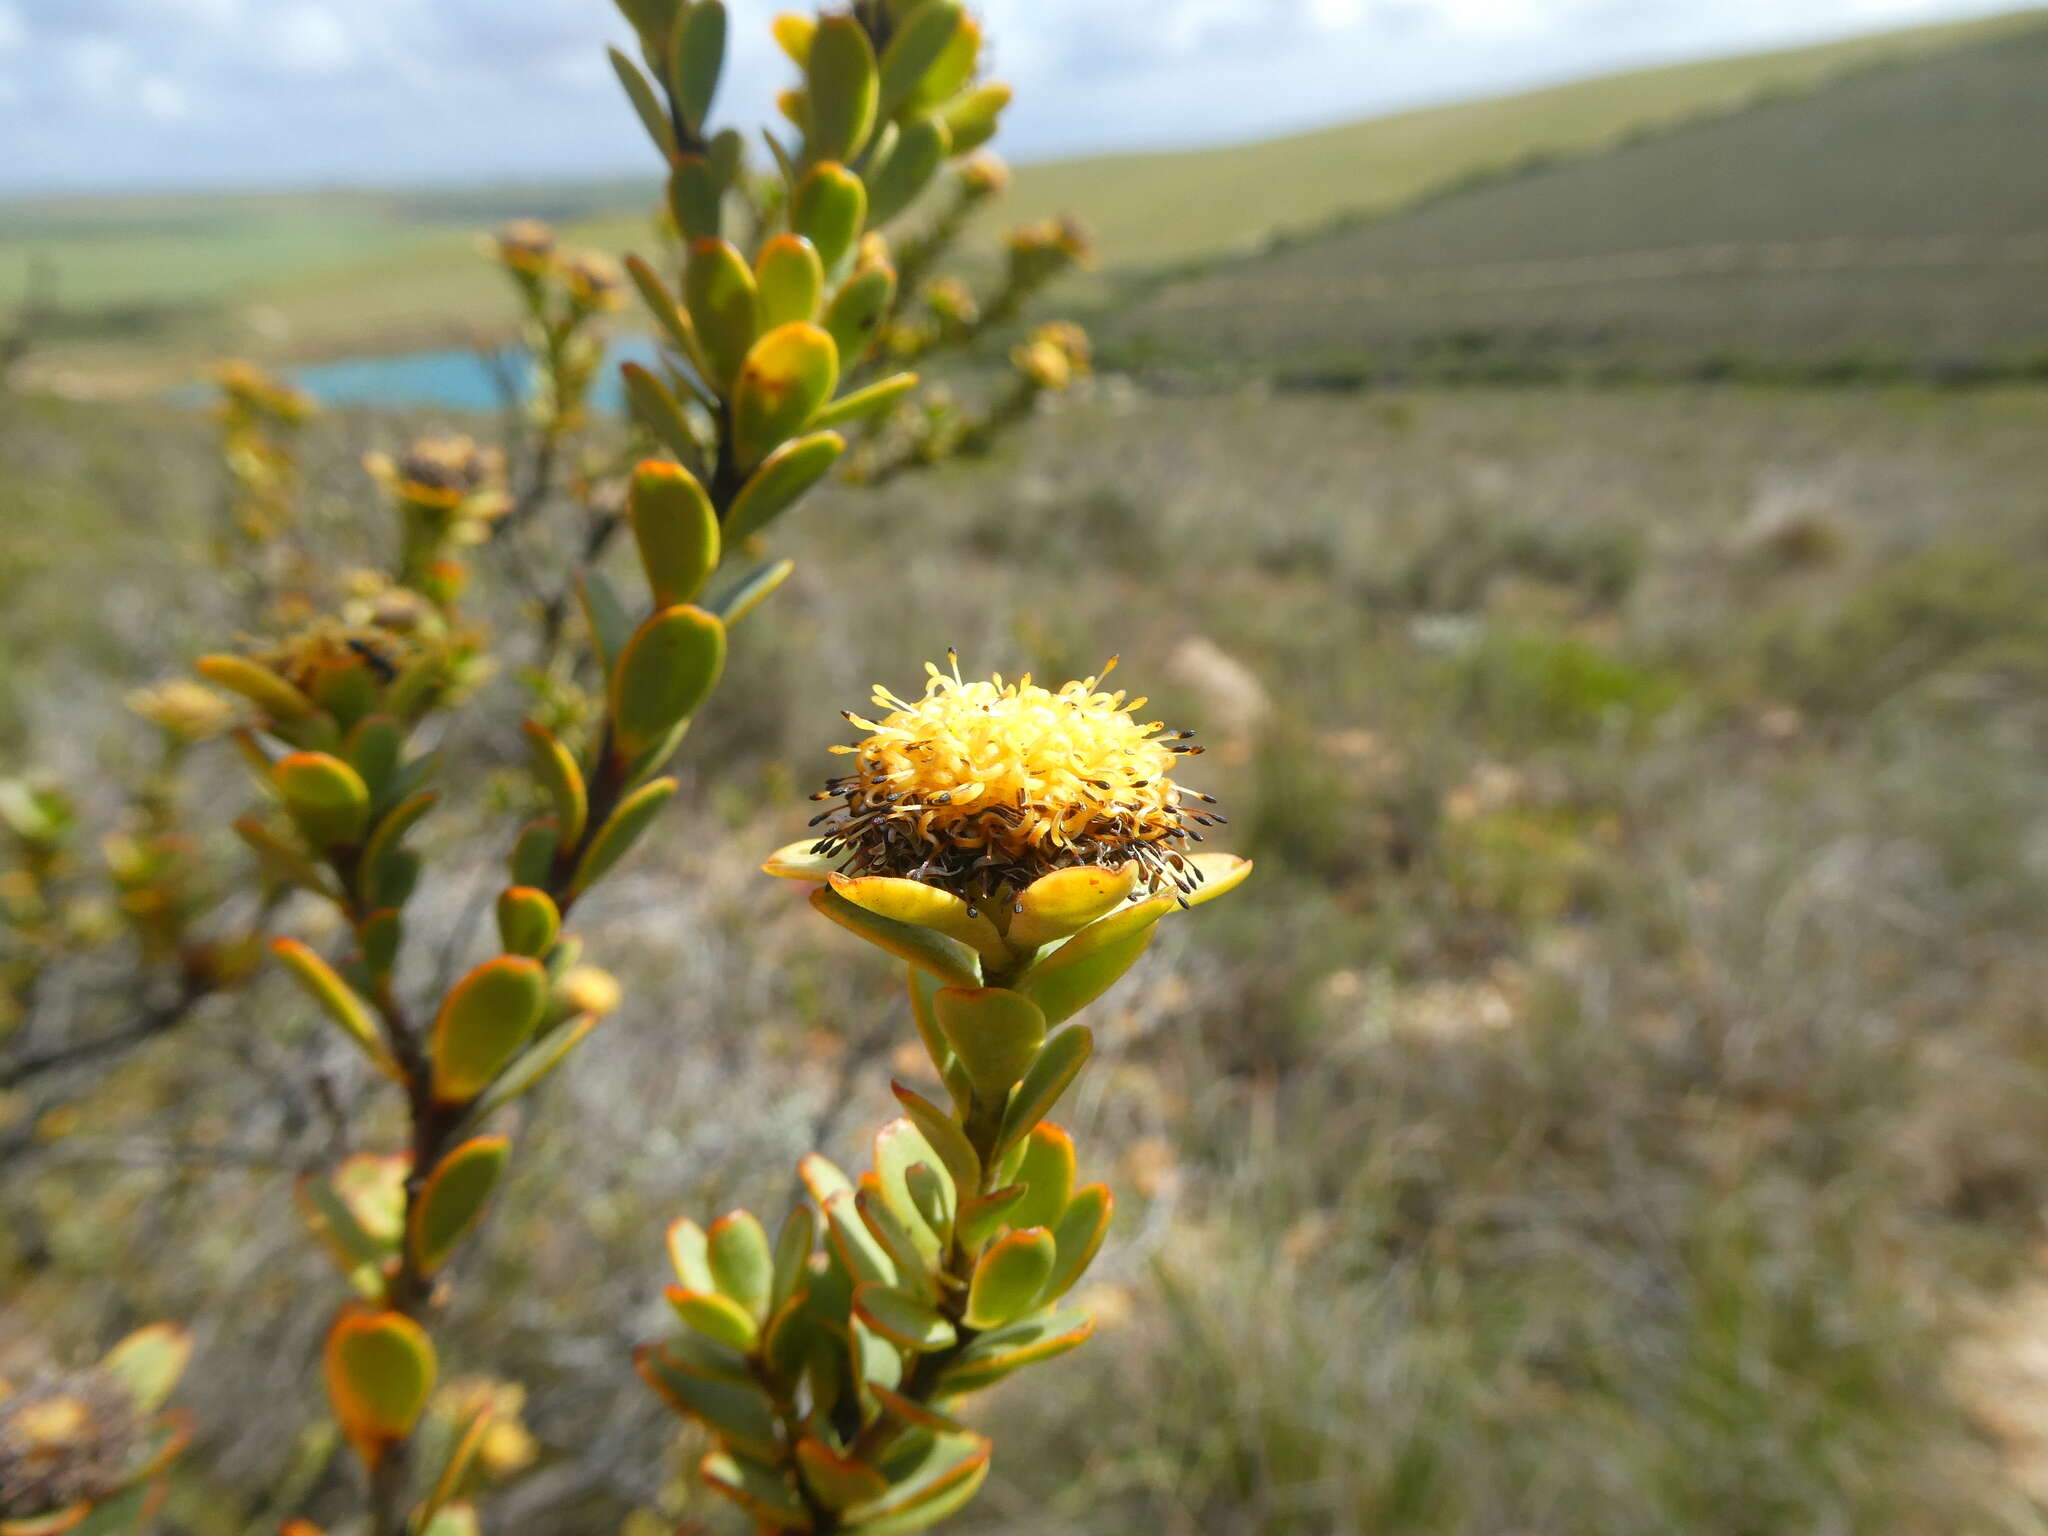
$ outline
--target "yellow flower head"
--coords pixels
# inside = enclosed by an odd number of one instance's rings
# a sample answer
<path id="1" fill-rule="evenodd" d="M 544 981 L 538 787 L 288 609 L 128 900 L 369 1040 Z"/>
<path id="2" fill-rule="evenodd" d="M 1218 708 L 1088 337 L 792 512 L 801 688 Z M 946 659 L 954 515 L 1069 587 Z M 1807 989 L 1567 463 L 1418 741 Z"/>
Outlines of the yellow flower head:
<path id="1" fill-rule="evenodd" d="M 223 734 L 236 724 L 242 713 L 235 703 L 200 683 L 180 678 L 130 692 L 126 702 L 132 711 L 182 741 L 197 742 Z"/>
<path id="2" fill-rule="evenodd" d="M 1005 190 L 1009 183 L 1009 172 L 1003 161 L 992 153 L 984 151 L 974 155 L 961 166 L 961 176 L 964 186 L 976 197 L 993 196 Z"/>
<path id="3" fill-rule="evenodd" d="M 582 250 L 569 257 L 563 267 L 564 282 L 572 300 L 584 308 L 594 310 L 616 310 L 624 307 L 625 273 L 618 263 L 602 253 Z"/>
<path id="4" fill-rule="evenodd" d="M 859 744 L 833 748 L 854 758 L 853 772 L 831 780 L 814 798 L 841 801 L 814 822 L 824 828 L 816 853 L 844 857 L 848 874 L 906 877 L 978 900 L 1021 889 L 1045 874 L 1072 866 L 1138 864 L 1142 884 L 1191 892 L 1202 878 L 1182 847 L 1220 817 L 1197 808 L 1214 800 L 1173 782 L 1178 757 L 1202 750 L 1184 743 L 1191 733 L 1133 719 L 1146 700 L 1099 690 L 1100 675 L 1048 689 L 1024 678 L 963 681 L 954 655 L 950 674 L 930 665 L 923 697 L 907 701 L 878 685 L 873 697 L 881 718 L 845 717 L 868 734 Z"/>
<path id="5" fill-rule="evenodd" d="M 521 219 L 507 224 L 497 234 L 496 243 L 500 259 L 516 270 L 529 273 L 541 272 L 550 264 L 555 252 L 555 234 L 549 226 L 539 220 Z"/>
<path id="6" fill-rule="evenodd" d="M 351 624 L 332 618 L 320 618 L 251 657 L 315 699 L 323 696 L 327 686 L 336 675 L 361 671 L 370 674 L 379 688 L 392 681 L 419 655 L 420 647 L 409 635 L 383 626 Z"/>

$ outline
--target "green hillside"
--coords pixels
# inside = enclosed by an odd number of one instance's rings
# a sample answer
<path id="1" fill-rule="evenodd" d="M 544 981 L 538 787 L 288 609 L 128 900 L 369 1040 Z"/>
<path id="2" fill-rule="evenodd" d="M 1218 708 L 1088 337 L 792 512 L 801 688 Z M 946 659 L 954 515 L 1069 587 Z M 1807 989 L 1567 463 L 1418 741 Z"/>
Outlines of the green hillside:
<path id="1" fill-rule="evenodd" d="M 1871 35 L 1795 49 L 1633 71 L 1526 93 L 1414 111 L 1243 146 L 1181 153 L 1109 156 L 1023 167 L 1010 200 L 1019 215 L 1074 211 L 1093 224 L 1107 264 L 1117 267 L 1151 266 L 1245 247 L 1276 231 L 1303 228 L 1339 213 L 1390 209 L 1452 181 L 1540 154 L 1584 152 L 1617 142 L 1636 130 L 1737 107 L 1760 97 L 1803 90 L 1861 67 L 1961 47 L 2029 27 L 2043 13 L 2034 12 Z"/>
<path id="2" fill-rule="evenodd" d="M 1378 221 L 1361 220 L 1166 284 L 1111 326 L 1113 345 L 1132 361 L 1255 360 L 1296 372 L 1457 368 L 1511 377 L 1519 368 L 1560 364 L 1694 366 L 1718 359 L 1892 358 L 1931 367 L 1955 366 L 2048 343 L 2048 187 L 2037 146 L 2048 142 L 2048 23 L 1961 51 L 1844 79 L 1822 90 L 1636 140 L 1622 149 L 1494 179 Z"/>

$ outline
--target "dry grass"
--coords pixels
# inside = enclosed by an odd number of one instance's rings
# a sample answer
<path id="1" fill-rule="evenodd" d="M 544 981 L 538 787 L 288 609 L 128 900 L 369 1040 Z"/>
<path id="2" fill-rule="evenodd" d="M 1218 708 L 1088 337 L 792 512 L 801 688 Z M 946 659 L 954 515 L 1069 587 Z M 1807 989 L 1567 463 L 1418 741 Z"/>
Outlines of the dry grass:
<path id="1" fill-rule="evenodd" d="M 774 1211 L 814 1139 L 845 1153 L 881 1117 L 902 1038 L 887 976 L 752 868 L 799 824 L 839 707 L 953 644 L 975 665 L 1085 671 L 1112 650 L 1169 714 L 1215 733 L 1206 775 L 1262 869 L 1241 897 L 1177 928 L 1099 1025 L 1105 1049 L 1065 1116 L 1123 1212 L 1091 1293 L 1101 1337 L 976 1406 L 1000 1437 L 995 1477 L 960 1531 L 1238 1533 L 2034 1532 L 2044 1528 L 2010 1424 L 1985 1434 L 1982 1308 L 2036 1276 L 2048 1101 L 2043 635 L 2047 534 L 2048 400 L 2039 395 L 1462 394 L 1371 401 L 1151 400 L 1105 390 L 988 467 L 936 473 L 880 500 L 836 491 L 787 533 L 803 571 L 741 640 L 717 724 L 692 741 L 686 803 L 580 926 L 632 999 L 531 1112 L 516 1179 L 462 1278 L 446 1350 L 524 1381 L 541 1461 L 496 1500 L 494 1530 L 611 1533 L 684 1464 L 623 1364 L 628 1343 L 660 1328 L 659 1221 L 743 1200 Z M 299 1438 L 305 1507 L 345 1508 L 343 1474 L 322 1471 L 309 1382 L 321 1307 L 337 1290 L 290 1217 L 286 1171 L 333 1150 L 311 1081 L 359 1094 L 356 1065 L 274 986 L 134 1058 L 0 1187 L 0 1269 L 10 1296 L 0 1370 L 39 1350 L 78 1355 L 131 1319 L 169 1313 L 195 1323 L 201 1352 L 186 1395 L 204 1427 L 168 1527 L 200 1536 L 273 1527 Z M 138 545 L 151 527 L 188 552 L 208 510 L 201 427 L 153 414 L 14 405 L 0 441 L 35 506 L 81 509 L 67 524 L 9 522 L 5 549 L 36 554 L 0 612 L 11 749 L 86 770 L 123 728 L 95 699 L 171 667 L 198 634 L 161 622 L 206 585 Z M 399 425 L 356 419 L 317 440 L 322 496 L 358 495 L 350 454 Z M 438 875 L 423 939 L 433 957 L 488 874 L 481 858 Z M 1833 534 L 1820 560 L 1754 532 L 1792 504 Z M 488 785 L 514 745 L 493 734 L 457 744 Z M 60 602 L 95 577 L 150 604 Z"/>

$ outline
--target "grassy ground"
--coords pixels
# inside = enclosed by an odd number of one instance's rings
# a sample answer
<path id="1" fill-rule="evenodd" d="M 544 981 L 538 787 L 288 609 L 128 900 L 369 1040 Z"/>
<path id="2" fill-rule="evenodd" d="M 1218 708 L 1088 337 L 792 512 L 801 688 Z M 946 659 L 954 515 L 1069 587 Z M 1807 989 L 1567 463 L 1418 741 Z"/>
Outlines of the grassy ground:
<path id="1" fill-rule="evenodd" d="M 659 1221 L 743 1200 L 778 1210 L 795 1155 L 817 1139 L 844 1152 L 885 1113 L 884 1075 L 905 1057 L 887 976 L 753 871 L 760 852 L 795 834 L 842 708 L 954 644 L 973 666 L 1073 674 L 1121 651 L 1127 677 L 1213 744 L 1201 767 L 1261 870 L 1241 896 L 1177 928 L 1099 1025 L 1105 1049 L 1067 1117 L 1122 1213 L 1092 1290 L 1101 1336 L 986 1401 L 997 1470 L 962 1533 L 2036 1533 L 2044 1519 L 2020 1488 L 2048 1396 L 1983 1368 L 2040 1349 L 2036 1314 L 1997 1310 L 2036 1279 L 2044 1162 L 2047 691 L 2048 396 L 1647 391 L 1168 401 L 1108 392 L 1037 424 L 1004 459 L 810 507 L 784 539 L 804 564 L 768 619 L 750 621 L 678 809 L 632 874 L 579 917 L 632 998 L 526 1125 L 519 1173 L 463 1279 L 446 1350 L 524 1381 L 541 1461 L 488 1510 L 493 1529 L 611 1533 L 686 1461 L 623 1366 L 628 1343 L 660 1328 Z M 36 1347 L 80 1350 L 142 1315 L 193 1320 L 202 1350 L 185 1395 L 202 1425 L 168 1528 L 200 1536 L 274 1528 L 291 1465 L 314 1512 L 346 1503 L 309 1415 L 320 1306 L 336 1289 L 289 1216 L 288 1169 L 333 1151 L 298 1082 L 359 1092 L 354 1063 L 274 988 L 136 1056 L 0 1193 L 1 1369 Z M 7 401 L 0 442 L 31 515 L 0 528 L 6 757 L 44 761 L 84 788 L 131 743 L 110 696 L 167 670 L 229 618 L 195 553 L 212 511 L 204 424 L 158 411 Z M 405 426 L 361 417 L 327 424 L 312 442 L 322 542 L 343 560 L 370 546 L 354 454 Z M 516 747 L 492 733 L 453 744 L 485 788 Z M 452 850 L 428 934 L 453 922 L 471 867 Z M 223 820 L 237 796 L 225 761 L 200 796 Z"/>
<path id="2" fill-rule="evenodd" d="M 1987 44 L 1846 79 L 1830 87 L 1639 141 L 1609 154 L 1553 165 L 1442 197 L 1390 220 L 1358 223 L 1170 283 L 1111 324 L 1119 351 L 1152 360 L 1315 369 L 1511 371 L 1519 365 L 1671 367 L 1717 357 L 1726 366 L 1829 357 L 1939 365 L 1998 357 L 2031 346 L 2048 358 L 2048 193 L 2026 147 L 2048 134 L 2048 26 L 2038 24 Z"/>

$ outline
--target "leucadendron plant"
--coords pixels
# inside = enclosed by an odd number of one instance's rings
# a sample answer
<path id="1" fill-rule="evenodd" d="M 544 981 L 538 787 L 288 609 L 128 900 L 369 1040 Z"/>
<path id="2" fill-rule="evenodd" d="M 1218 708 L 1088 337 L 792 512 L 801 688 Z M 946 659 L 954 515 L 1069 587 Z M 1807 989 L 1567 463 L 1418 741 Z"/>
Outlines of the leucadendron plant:
<path id="1" fill-rule="evenodd" d="M 773 1243 L 755 1215 L 734 1210 L 708 1225 L 679 1219 L 668 1231 L 678 1332 L 638 1354 L 639 1371 L 661 1397 L 717 1440 L 699 1468 L 707 1483 L 740 1504 L 765 1532 L 896 1534 L 924 1529 L 966 1505 L 988 1474 L 992 1445 L 952 1414 L 956 1401 L 1082 1343 L 1093 1327 L 1086 1313 L 1061 1303 L 1092 1262 L 1109 1226 L 1113 1199 L 1104 1184 L 1079 1185 L 1072 1137 L 1046 1118 L 1093 1053 L 1093 1032 L 1074 1017 L 1130 969 L 1167 917 L 1231 891 L 1252 867 L 1231 854 L 1187 850 L 1218 817 L 1211 798 L 1175 780 L 1189 736 L 1134 717 L 1147 701 L 1103 690 L 1098 676 L 1047 689 L 1026 678 L 964 681 L 952 657 L 915 699 L 876 689 L 874 718 L 847 714 L 863 739 L 837 749 L 852 761 L 814 797 L 829 802 L 814 834 L 771 855 L 767 873 L 812 884 L 815 909 L 903 964 L 911 1019 L 942 1087 L 942 1102 L 893 1082 L 904 1115 L 875 1133 L 872 1167 L 855 1178 L 814 1153 L 798 1169 L 811 1202 L 793 1209 Z"/>
<path id="2" fill-rule="evenodd" d="M 496 910 L 498 953 L 426 996 L 405 985 L 411 902 L 433 871 L 413 837 L 442 792 L 428 738 L 472 731 L 493 641 L 462 605 L 477 554 L 537 516 L 585 412 L 600 349 L 591 320 L 614 305 L 620 279 L 603 258 L 566 256 L 543 227 L 517 224 L 499 235 L 496 252 L 520 290 L 538 380 L 529 495 L 508 494 L 500 457 L 467 439 L 436 440 L 369 463 L 396 520 L 389 569 L 349 575 L 324 608 L 283 631 L 200 660 L 199 673 L 247 707 L 232 736 L 273 808 L 236 824 L 277 890 L 330 907 L 345 939 L 330 955 L 295 937 L 277 937 L 274 952 L 405 1108 L 404 1145 L 361 1149 L 299 1182 L 303 1213 L 354 1293 L 334 1311 L 322 1361 L 328 1403 L 366 1475 L 369 1531 L 456 1536 L 477 1527 L 465 1495 L 484 1419 L 426 1445 L 418 1431 L 441 1368 L 433 1331 L 461 1250 L 501 1184 L 513 1150 L 499 1115 L 586 1041 L 620 996 L 567 928 L 577 904 L 620 864 L 679 786 L 664 770 L 718 686 L 733 629 L 784 582 L 793 566 L 765 547 L 768 530 L 842 460 L 846 429 L 878 421 L 918 384 L 889 366 L 883 339 L 901 311 L 883 225 L 912 208 L 951 161 L 988 140 L 1009 91 L 979 81 L 980 30 L 954 0 L 871 4 L 775 28 L 803 77 L 782 102 L 797 136 L 766 135 L 775 171 L 750 171 L 737 133 L 706 121 L 723 62 L 726 20 L 721 0 L 632 0 L 644 67 L 615 52 L 619 76 L 669 165 L 669 212 L 684 247 L 671 276 L 637 256 L 625 265 L 666 347 L 656 366 L 622 369 L 635 423 L 657 452 L 627 473 L 616 514 L 590 513 L 582 554 L 593 561 L 614 526 L 631 529 L 645 590 L 622 593 L 590 566 L 574 578 L 591 709 L 571 709 L 545 688 L 524 728 L 538 813 L 514 838 Z M 1098 918 L 1139 887 L 1176 886 L 1166 906 L 1220 887 L 1174 847 L 1184 819 L 1168 779 L 1146 770 L 1158 822 L 1132 825 L 1118 860 L 1082 877 L 1104 885 Z M 988 928 L 987 967 L 943 973 L 974 991 L 930 1000 L 945 1019 L 969 1009 L 1040 1008 L 1022 977 L 1051 932 L 1012 952 L 1001 934 L 1071 916 L 1072 897 L 1018 928 L 1004 915 Z M 962 1142 L 978 1161 L 958 1186 L 963 1210 L 987 1209 L 1007 1152 L 1039 1144 L 997 1135 L 1004 1112 L 985 1061 L 971 1053 L 954 1072 L 980 1074 Z M 989 431 L 1070 379 L 1086 344 L 1064 331 L 1022 344 L 1016 386 L 988 419 Z M 1002 319 L 1080 252 L 1078 237 L 1042 232 L 1013 242 L 1006 283 L 989 308 Z M 919 248 L 927 263 L 1001 177 L 987 162 L 964 171 Z M 864 920 L 952 945 L 924 910 Z M 1063 1195 L 1046 1222 L 1071 1234 L 1095 1206 Z M 1101 866 L 1108 826 L 1061 845 Z M 1125 720 L 1121 751 L 1171 761 Z M 1001 1224 L 947 1241 L 965 1264 Z M 866 814 L 834 828 L 849 847 L 870 847 Z M 1134 935 L 1161 909 L 1138 902 L 1123 921 Z M 707 1283 L 703 1305 L 746 1314 Z M 908 1394 L 937 1395 L 938 1383 L 898 1378 Z M 550 665 L 563 628 L 549 623 L 542 643 Z M 989 1299 L 960 1327 L 987 1330 Z M 918 1282 L 892 1268 L 888 1276 L 915 1299 Z M 833 889 L 831 910 L 868 911 Z M 928 1179 L 954 1176 L 921 1152 Z"/>

